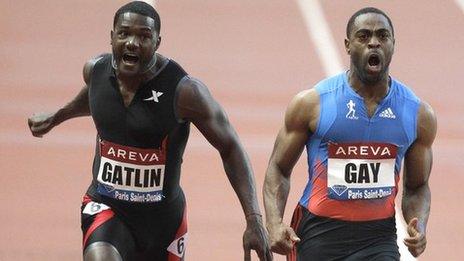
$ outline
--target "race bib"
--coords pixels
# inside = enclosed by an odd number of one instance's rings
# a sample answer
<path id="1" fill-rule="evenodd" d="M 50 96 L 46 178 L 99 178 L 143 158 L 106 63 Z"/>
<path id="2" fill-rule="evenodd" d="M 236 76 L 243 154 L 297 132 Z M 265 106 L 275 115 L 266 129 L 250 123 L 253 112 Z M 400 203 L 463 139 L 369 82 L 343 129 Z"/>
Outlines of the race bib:
<path id="1" fill-rule="evenodd" d="M 183 257 L 185 252 L 185 248 L 187 244 L 188 235 L 186 232 L 185 234 L 177 238 L 168 246 L 167 250 L 176 256 L 180 258 L 182 258 Z"/>
<path id="2" fill-rule="evenodd" d="M 105 210 L 110 209 L 110 207 L 102 203 L 98 203 L 93 201 L 90 201 L 90 202 L 86 204 L 82 212 L 84 214 L 90 215 L 94 215 L 99 213 Z"/>
<path id="3" fill-rule="evenodd" d="M 100 141 L 100 153 L 101 159 L 97 179 L 98 183 L 97 190 L 101 195 L 124 201 L 147 203 L 160 202 L 163 198 L 163 186 L 165 169 L 166 153 L 163 145 L 163 149 L 141 149 L 132 147 L 124 146 L 106 141 Z"/>
<path id="4" fill-rule="evenodd" d="M 328 166 L 327 175 L 328 197 L 333 199 L 340 200 L 378 199 L 390 196 L 393 192 L 395 187 L 395 163 L 397 152 L 397 146 L 386 143 L 346 143 L 340 144 L 328 143 Z"/>

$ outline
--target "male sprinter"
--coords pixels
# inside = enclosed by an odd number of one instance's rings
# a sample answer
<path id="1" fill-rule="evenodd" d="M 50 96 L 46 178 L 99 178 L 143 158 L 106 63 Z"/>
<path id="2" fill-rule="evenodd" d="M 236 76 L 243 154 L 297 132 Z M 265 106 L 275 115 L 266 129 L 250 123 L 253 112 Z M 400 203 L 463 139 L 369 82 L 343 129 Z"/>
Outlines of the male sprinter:
<path id="1" fill-rule="evenodd" d="M 426 248 L 426 229 L 430 205 L 430 192 L 428 182 L 432 164 L 432 146 L 436 133 L 436 119 L 431 107 L 419 98 L 406 86 L 389 75 L 389 66 L 394 50 L 394 30 L 390 18 L 381 10 L 374 8 L 365 8 L 356 12 L 350 19 L 347 26 L 346 50 L 350 58 L 350 67 L 347 72 L 321 81 L 312 89 L 301 92 L 291 101 L 285 116 L 285 122 L 277 137 L 267 170 L 264 187 L 265 208 L 271 248 L 276 253 L 287 255 L 287 260 L 399 260 L 395 222 L 395 197 L 397 193 L 401 163 L 404 157 L 405 168 L 403 173 L 404 191 L 402 202 L 403 215 L 408 225 L 409 236 L 404 242 L 413 256 L 419 256 Z M 290 188 L 290 174 L 304 147 L 307 151 L 309 178 L 307 185 L 293 215 L 291 227 L 281 222 Z"/>
<path id="2" fill-rule="evenodd" d="M 255 249 L 261 260 L 271 260 L 272 256 L 268 246 L 266 233 L 263 227 L 255 190 L 254 180 L 250 163 L 234 130 L 221 107 L 213 98 L 204 84 L 188 75 L 175 61 L 156 53 L 160 43 L 160 19 L 158 13 L 149 5 L 139 0 L 122 6 L 115 14 L 111 36 L 112 54 L 103 54 L 85 63 L 83 75 L 86 85 L 71 102 L 55 113 L 32 116 L 28 122 L 33 135 L 40 137 L 62 122 L 75 117 L 91 115 L 97 128 L 96 151 L 93 166 L 93 180 L 84 198 L 82 207 L 83 253 L 84 261 L 105 260 L 183 260 L 187 241 L 187 226 L 184 194 L 179 184 L 182 157 L 189 134 L 190 123 L 194 124 L 214 147 L 219 151 L 228 177 L 243 207 L 247 224 L 243 239 L 246 260 L 250 260 L 250 249 Z"/>

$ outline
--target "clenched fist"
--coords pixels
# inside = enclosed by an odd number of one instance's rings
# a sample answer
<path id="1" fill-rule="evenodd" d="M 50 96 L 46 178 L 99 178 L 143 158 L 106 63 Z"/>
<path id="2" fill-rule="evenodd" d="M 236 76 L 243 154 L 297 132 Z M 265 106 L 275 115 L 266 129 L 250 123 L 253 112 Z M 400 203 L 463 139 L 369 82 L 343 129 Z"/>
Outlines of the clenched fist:
<path id="1" fill-rule="evenodd" d="M 55 114 L 53 113 L 38 113 L 40 114 L 35 114 L 28 118 L 28 124 L 30 129 L 33 136 L 37 137 L 41 137 L 45 134 L 47 133 L 55 126 L 54 119 Z"/>

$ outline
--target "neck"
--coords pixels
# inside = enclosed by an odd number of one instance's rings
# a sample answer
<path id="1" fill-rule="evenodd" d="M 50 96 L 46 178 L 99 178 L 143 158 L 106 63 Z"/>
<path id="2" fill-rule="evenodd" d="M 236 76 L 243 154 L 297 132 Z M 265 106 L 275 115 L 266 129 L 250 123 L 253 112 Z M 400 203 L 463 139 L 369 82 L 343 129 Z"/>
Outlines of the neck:
<path id="1" fill-rule="evenodd" d="M 145 82 L 152 79 L 157 72 L 160 67 L 158 61 L 157 55 L 155 52 L 151 60 L 147 66 L 146 65 L 146 70 L 141 73 L 141 77 L 143 80 Z"/>
<path id="2" fill-rule="evenodd" d="M 387 94 L 389 89 L 390 78 L 387 70 L 384 74 L 378 81 L 372 82 L 367 82 L 362 80 L 358 73 L 354 72 L 356 71 L 351 69 L 348 72 L 348 81 L 352 89 L 362 97 L 366 99 L 371 99 L 380 100 L 384 98 Z"/>
<path id="3" fill-rule="evenodd" d="M 135 92 L 141 85 L 142 83 L 142 78 L 137 76 L 127 76 L 120 74 L 117 70 L 116 72 L 116 77 L 118 82 L 120 86 L 120 88 L 122 87 L 125 89 L 127 89 Z"/>
<path id="4" fill-rule="evenodd" d="M 130 76 L 127 76 L 120 73 L 115 62 L 113 59 L 112 65 L 115 70 L 118 81 L 122 82 L 126 86 L 127 86 L 131 89 L 137 89 L 141 84 L 146 82 L 152 79 L 158 72 L 161 66 L 157 57 L 157 56 L 156 52 L 153 56 L 153 57 L 146 67 L 146 69 L 142 72 L 138 74 Z"/>

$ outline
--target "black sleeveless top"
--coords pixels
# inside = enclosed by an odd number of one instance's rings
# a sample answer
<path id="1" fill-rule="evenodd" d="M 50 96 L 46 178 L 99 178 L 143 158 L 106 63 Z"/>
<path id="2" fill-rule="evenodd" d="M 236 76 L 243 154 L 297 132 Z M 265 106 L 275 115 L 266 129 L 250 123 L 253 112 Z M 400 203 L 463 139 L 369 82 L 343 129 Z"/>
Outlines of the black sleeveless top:
<path id="1" fill-rule="evenodd" d="M 176 88 L 181 79 L 188 74 L 175 62 L 171 59 L 165 63 L 155 77 L 142 85 L 137 91 L 128 107 L 124 105 L 112 64 L 112 54 L 103 54 L 94 65 L 89 86 L 89 102 L 91 114 L 97 130 L 97 140 L 95 156 L 93 166 L 93 179 L 87 193 L 94 199 L 120 210 L 127 208 L 136 209 L 156 208 L 175 200 L 182 193 L 179 183 L 182 157 L 189 134 L 189 122 L 181 122 L 176 118 L 175 109 Z"/>

